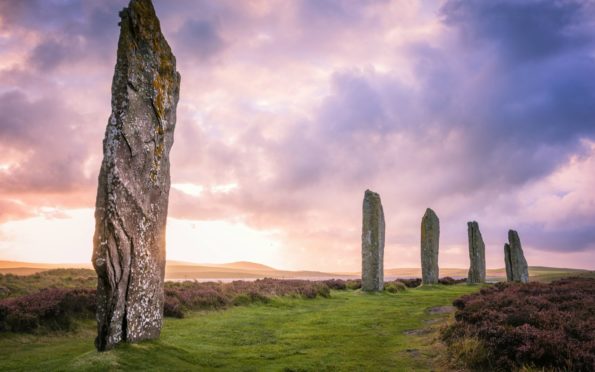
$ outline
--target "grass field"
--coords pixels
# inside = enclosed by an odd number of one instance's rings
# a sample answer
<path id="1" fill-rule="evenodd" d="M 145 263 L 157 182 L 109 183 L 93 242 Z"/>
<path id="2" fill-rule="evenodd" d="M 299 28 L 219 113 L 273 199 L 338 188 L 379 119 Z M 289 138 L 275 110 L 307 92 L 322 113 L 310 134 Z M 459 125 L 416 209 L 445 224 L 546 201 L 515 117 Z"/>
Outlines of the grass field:
<path id="1" fill-rule="evenodd" d="M 267 304 L 236 307 L 228 310 L 192 313 L 184 319 L 166 319 L 161 339 L 121 347 L 105 353 L 98 353 L 93 349 L 94 322 L 84 321 L 76 332 L 46 335 L 26 335 L 6 334 L 0 335 L 0 370 L 173 370 L 312 371 L 392 370 L 397 371 L 426 370 L 437 369 L 436 358 L 439 348 L 435 342 L 436 330 L 449 314 L 428 310 L 451 304 L 452 300 L 464 294 L 476 291 L 480 287 L 463 285 L 418 288 L 399 293 L 366 294 L 359 291 L 333 291 L 330 299 L 319 298 L 312 300 L 292 298 L 278 298 Z"/>

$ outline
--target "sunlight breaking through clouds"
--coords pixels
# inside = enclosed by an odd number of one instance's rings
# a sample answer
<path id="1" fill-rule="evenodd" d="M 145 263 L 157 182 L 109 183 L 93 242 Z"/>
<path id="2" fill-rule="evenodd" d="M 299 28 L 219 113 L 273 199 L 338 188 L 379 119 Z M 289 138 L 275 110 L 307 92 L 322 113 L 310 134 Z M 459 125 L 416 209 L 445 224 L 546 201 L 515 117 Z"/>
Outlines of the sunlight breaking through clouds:
<path id="1" fill-rule="evenodd" d="M 419 225 L 424 209 L 431 206 L 440 217 L 444 251 L 439 265 L 463 267 L 468 264 L 466 221 L 478 220 L 485 241 L 488 267 L 503 267 L 502 248 L 508 228 L 518 229 L 531 265 L 559 265 L 592 268 L 595 264 L 594 150 L 595 136 L 595 22 L 592 2 L 438 1 L 245 1 L 225 0 L 209 2 L 154 0 L 164 33 L 173 49 L 182 78 L 175 142 L 171 152 L 170 218 L 168 256 L 239 260 L 247 252 L 257 252 L 253 259 L 287 268 L 344 271 L 360 268 L 361 201 L 365 188 L 379 191 L 387 214 L 386 267 L 419 267 Z M 96 2 L 75 0 L 67 2 L 33 1 L 0 2 L 0 148 L 0 244 L 3 254 L 29 260 L 67 258 L 88 263 L 94 224 L 92 216 L 105 127 L 110 111 L 110 92 L 118 35 L 118 12 L 125 3 L 115 0 Z M 44 235 L 57 255 L 48 258 L 37 244 L 37 235 Z M 219 232 L 220 241 L 191 229 L 192 224 Z M 183 244 L 177 233 L 192 241 L 203 238 L 209 244 Z M 242 251 L 230 236 L 245 236 Z M 45 207 L 61 212 L 62 218 L 52 218 Z M 43 234 L 26 234 L 26 227 L 42 229 Z"/>

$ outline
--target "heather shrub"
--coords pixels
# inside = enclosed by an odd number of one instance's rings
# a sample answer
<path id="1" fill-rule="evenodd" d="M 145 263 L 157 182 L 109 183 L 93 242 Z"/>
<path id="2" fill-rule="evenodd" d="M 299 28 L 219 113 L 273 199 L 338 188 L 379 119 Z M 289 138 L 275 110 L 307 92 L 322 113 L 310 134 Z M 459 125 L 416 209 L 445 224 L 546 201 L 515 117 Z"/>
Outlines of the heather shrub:
<path id="1" fill-rule="evenodd" d="M 230 283 L 210 282 L 193 282 L 189 281 L 173 283 L 167 281 L 165 293 L 167 299 L 173 297 L 179 302 L 171 301 L 172 306 L 179 303 L 175 308 L 181 311 L 192 310 L 212 310 L 255 303 L 269 303 L 272 297 L 285 296 L 300 297 L 310 299 L 318 297 L 330 297 L 330 286 L 324 282 L 318 282 L 303 280 L 285 280 L 265 278 L 252 281 L 234 281 Z M 335 282 L 331 284 L 340 288 L 340 282 Z"/>
<path id="2" fill-rule="evenodd" d="M 169 317 L 180 318 L 184 317 L 183 307 L 181 303 L 177 297 L 173 296 L 167 296 L 166 294 L 164 302 L 164 316 Z"/>
<path id="3" fill-rule="evenodd" d="M 30 313 L 12 312 L 6 316 L 5 323 L 5 329 L 14 332 L 31 332 L 35 330 L 39 327 L 39 318 L 35 315 Z"/>
<path id="4" fill-rule="evenodd" d="M 482 288 L 479 293 L 462 297 L 454 301 L 453 305 L 458 309 L 455 315 L 455 322 L 442 332 L 442 337 L 448 346 L 450 356 L 471 368 L 508 371 L 526 367 L 545 369 L 579 371 L 591 371 L 595 369 L 595 279 L 581 278 L 570 278 L 556 281 L 549 284 L 537 283 L 499 283 L 490 287 Z M 482 345 L 477 347 L 477 351 L 461 351 L 463 345 L 469 344 L 470 340 L 477 340 Z"/>
<path id="5" fill-rule="evenodd" d="M 320 297 L 330 297 L 330 286 L 336 289 L 347 288 L 346 282 L 339 280 L 320 282 L 301 280 L 282 280 L 265 278 L 254 281 L 235 281 L 230 283 L 210 282 L 201 283 L 188 281 L 175 283 L 165 282 L 164 316 L 182 318 L 187 310 L 215 310 L 235 306 L 270 302 L 272 297 L 283 296 L 291 296 L 309 299 Z M 0 331 L 32 332 L 40 328 L 52 330 L 66 330 L 71 328 L 75 317 L 93 317 L 96 310 L 96 297 L 94 289 L 47 288 L 27 295 L 0 300 Z M 56 271 L 49 277 L 59 275 L 63 281 L 77 281 L 78 278 Z M 5 281 L 21 280 L 9 274 L 4 276 Z M 43 274 L 36 274 L 42 279 L 47 277 Z"/>
<path id="6" fill-rule="evenodd" d="M 422 281 L 420 278 L 415 278 L 411 279 L 397 279 L 396 281 L 403 283 L 406 287 L 410 288 L 414 288 L 420 286 Z"/>
<path id="7" fill-rule="evenodd" d="M 467 279 L 467 278 L 454 279 L 454 278 L 447 276 L 448 277 L 439 278 L 438 282 L 440 283 L 438 284 L 448 285 L 452 285 L 460 283 L 466 283 Z"/>
<path id="8" fill-rule="evenodd" d="M 9 288 L 2 286 L 0 286 L 0 298 L 8 297 L 10 293 L 11 292 Z"/>
<path id="9" fill-rule="evenodd" d="M 324 284 L 331 289 L 336 290 L 346 290 L 347 288 L 347 284 L 345 280 L 339 279 L 331 279 L 323 281 Z"/>
<path id="10" fill-rule="evenodd" d="M 251 291 L 244 294 L 239 294 L 234 297 L 232 301 L 233 306 L 237 306 L 248 305 L 254 303 L 268 303 L 272 300 L 270 298 L 262 294 L 255 291 Z"/>
<path id="11" fill-rule="evenodd" d="M 0 332 L 3 332 L 8 330 L 7 327 L 6 319 L 8 316 L 9 315 L 8 310 L 6 306 L 2 306 L 1 302 L 0 304 Z"/>
<path id="12" fill-rule="evenodd" d="M 96 273 L 92 270 L 86 269 L 53 269 L 30 275 L 21 275 L 7 274 L 0 276 L 0 299 L 23 296 L 34 293 L 47 288 L 66 288 L 70 289 L 81 288 L 85 288 L 92 289 L 96 287 L 97 279 Z"/>
<path id="13" fill-rule="evenodd" d="M 317 283 L 312 287 L 316 293 L 312 296 L 306 296 L 306 298 L 314 298 L 318 296 L 320 296 L 324 298 L 330 298 L 330 288 L 326 285 L 323 283 Z"/>
<path id="14" fill-rule="evenodd" d="M 254 303 L 268 303 L 272 300 L 271 299 L 265 295 L 262 294 L 255 291 L 250 291 L 247 295 L 251 302 Z"/>
<path id="15" fill-rule="evenodd" d="M 78 289 L 64 290 L 64 296 L 62 302 L 62 306 L 64 307 L 65 311 L 71 314 L 78 314 L 87 313 L 94 314 L 96 311 L 96 294 L 94 289 L 86 289 L 80 288 Z"/>
<path id="16" fill-rule="evenodd" d="M 252 303 L 252 300 L 249 295 L 245 294 L 239 294 L 232 300 L 232 304 L 235 306 L 243 306 L 248 305 Z"/>
<path id="17" fill-rule="evenodd" d="M 309 287 L 301 289 L 300 293 L 304 298 L 311 299 L 316 298 L 318 294 L 318 289 L 313 287 Z"/>
<path id="18" fill-rule="evenodd" d="M 346 281 L 346 285 L 347 289 L 356 290 L 361 288 L 361 279 L 351 279 Z"/>
<path id="19" fill-rule="evenodd" d="M 421 278 L 417 278 L 407 279 L 399 278 L 395 280 L 402 283 L 407 287 L 410 288 L 414 288 L 419 286 L 423 283 Z M 466 278 L 456 279 L 447 276 L 447 277 L 440 278 L 438 279 L 438 283 L 444 285 L 452 285 L 460 283 L 464 283 L 466 282 Z"/>
<path id="20" fill-rule="evenodd" d="M 73 318 L 77 316 L 89 316 L 95 312 L 95 291 L 87 289 L 46 289 L 36 293 L 20 297 L 7 299 L 0 301 L 0 330 L 18 332 L 32 332 L 41 327 L 53 330 L 67 330 L 71 328 Z"/>
<path id="21" fill-rule="evenodd" d="M 407 290 L 407 286 L 404 283 L 397 281 L 393 282 L 390 282 L 386 284 L 385 284 L 384 288 L 387 292 L 392 293 L 396 293 L 401 292 Z"/>

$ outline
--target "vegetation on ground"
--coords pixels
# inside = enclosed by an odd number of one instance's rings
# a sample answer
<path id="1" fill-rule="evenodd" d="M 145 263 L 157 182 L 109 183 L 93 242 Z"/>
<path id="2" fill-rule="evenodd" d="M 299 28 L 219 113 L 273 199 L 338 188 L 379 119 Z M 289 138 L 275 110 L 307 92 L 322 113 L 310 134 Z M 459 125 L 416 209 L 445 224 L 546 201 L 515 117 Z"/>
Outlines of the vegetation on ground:
<path id="1" fill-rule="evenodd" d="M 449 353 L 453 361 L 465 367 L 479 370 L 508 371 L 524 368 L 573 371 L 595 371 L 595 278 L 569 278 L 548 283 L 499 283 L 493 286 L 484 288 L 478 293 L 465 296 L 452 302 L 458 309 L 455 316 L 456 321 L 443 331 L 442 338 L 447 343 Z"/>
<path id="2" fill-rule="evenodd" d="M 288 296 L 310 299 L 330 296 L 330 287 L 324 282 L 317 282 L 302 280 L 261 279 L 254 281 L 235 281 L 230 283 L 210 282 L 166 282 L 165 294 L 164 316 L 182 318 L 186 312 L 194 310 L 214 310 L 254 303 L 268 303 L 273 297 Z M 72 329 L 76 319 L 93 318 L 96 307 L 96 299 L 95 288 L 46 288 L 33 291 L 26 295 L 0 300 L 0 332 L 40 332 Z M 335 288 L 341 283 L 345 289 L 346 285 L 343 281 L 332 281 Z"/>
<path id="3" fill-rule="evenodd" d="M 42 328 L 46 330 L 72 330 L 76 318 L 93 318 L 96 310 L 96 300 L 95 289 L 67 289 L 49 288 L 28 295 L 0 300 L 0 332 L 32 332 Z"/>
<path id="4" fill-rule="evenodd" d="M 560 280 L 551 284 L 533 283 L 525 284 L 501 283 L 491 286 L 456 285 L 465 279 L 442 278 L 439 285 L 419 287 L 421 279 L 400 279 L 385 283 L 384 293 L 367 294 L 360 291 L 362 281 L 334 279 L 320 281 L 263 279 L 254 281 L 216 282 L 166 282 L 165 325 L 160 340 L 123 346 L 102 355 L 93 350 L 96 273 L 83 269 L 59 269 L 28 276 L 0 275 L 0 369 L 33 370 L 84 370 L 170 368 L 176 369 L 303 370 L 361 370 L 380 368 L 399 370 L 445 368 L 445 354 L 454 367 L 482 370 L 512 370 L 520 368 L 582 371 L 595 369 L 595 279 L 581 278 Z M 453 302 L 457 309 L 456 320 L 439 334 L 438 329 L 451 309 L 447 305 L 460 295 L 476 292 L 481 287 L 480 293 L 464 296 Z M 542 274 L 556 277 L 562 273 L 544 269 Z"/>
<path id="5" fill-rule="evenodd" d="M 1 278 L 9 284 L 13 295 L 0 301 L 0 332 L 44 332 L 48 330 L 68 330 L 72 328 L 76 319 L 92 319 L 96 308 L 94 283 L 96 279 L 88 275 L 91 270 L 69 269 L 59 269 L 29 276 L 19 277 L 5 275 Z M 201 310 L 215 310 L 255 303 L 268 303 L 273 297 L 287 296 L 311 299 L 318 297 L 329 297 L 331 289 L 337 290 L 356 289 L 361 288 L 361 280 L 352 280 L 332 279 L 321 281 L 267 279 L 251 281 L 234 281 L 229 283 L 188 281 L 182 282 L 166 282 L 165 291 L 164 316 L 169 317 L 183 318 L 186 312 Z M 404 279 L 388 283 L 386 290 L 395 293 L 420 284 L 420 279 Z M 444 284 L 453 284 L 461 282 L 447 277 L 439 281 Z M 82 288 L 76 288 L 76 283 L 80 284 Z M 38 288 L 50 284 L 47 288 Z M 24 294 L 17 297 L 16 293 Z"/>
<path id="6" fill-rule="evenodd" d="M 46 334 L 0 334 L 0 364 L 4 370 L 151 370 L 160 369 L 175 370 L 302 371 L 358 370 L 392 370 L 396 371 L 435 370 L 438 351 L 435 342 L 437 330 L 449 314 L 432 309 L 441 309 L 459 296 L 477 291 L 481 287 L 463 285 L 412 288 L 398 293 L 383 292 L 370 294 L 355 290 L 332 291 L 330 298 L 272 297 L 268 302 L 259 302 L 244 306 L 233 306 L 226 310 L 191 311 L 182 319 L 166 318 L 161 337 L 157 340 L 122 346 L 106 353 L 99 353 L 94 350 L 95 323 L 91 320 L 79 321 L 77 331 Z"/>
<path id="7" fill-rule="evenodd" d="M 536 266 L 529 268 L 530 281 L 549 282 L 560 279 L 572 277 L 595 278 L 595 271 L 584 270 L 580 269 L 558 268 L 544 267 Z"/>
<path id="8" fill-rule="evenodd" d="M 234 281 L 230 283 L 210 282 L 167 282 L 165 290 L 165 298 L 164 315 L 173 317 L 182 318 L 188 310 L 209 310 L 226 308 L 231 306 L 246 305 L 253 303 L 266 303 L 275 297 L 285 296 L 302 297 L 310 300 L 319 296 L 330 298 L 330 287 L 323 282 L 300 280 L 285 280 L 265 278 L 252 281 Z"/>
<path id="9" fill-rule="evenodd" d="M 21 296 L 33 293 L 43 289 L 52 288 L 95 288 L 97 284 L 97 275 L 93 270 L 85 269 L 53 269 L 30 275 L 0 274 L 0 299 Z"/>

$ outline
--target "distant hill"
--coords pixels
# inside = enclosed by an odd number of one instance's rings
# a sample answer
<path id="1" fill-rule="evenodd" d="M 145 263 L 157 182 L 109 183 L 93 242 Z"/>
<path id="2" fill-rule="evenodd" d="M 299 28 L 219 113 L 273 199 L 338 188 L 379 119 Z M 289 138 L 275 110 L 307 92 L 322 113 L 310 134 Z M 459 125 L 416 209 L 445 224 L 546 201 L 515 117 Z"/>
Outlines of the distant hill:
<path id="1" fill-rule="evenodd" d="M 21 267 L 40 268 L 50 269 L 55 268 L 90 268 L 93 266 L 89 263 L 73 263 L 75 264 L 69 263 L 32 263 L 28 262 L 12 261 L 0 260 L 0 269 Z"/>
<path id="2" fill-rule="evenodd" d="M 307 278 L 350 277 L 350 275 L 345 275 L 315 271 L 296 271 L 278 270 L 269 266 L 257 263 L 244 261 L 221 264 L 204 264 L 180 261 L 173 261 L 166 262 L 166 280 L 201 279 L 213 279 L 217 280 L 226 279 L 254 279 L 267 277 L 280 278 Z M 0 261 L 0 274 L 30 275 L 57 268 L 79 268 L 92 269 L 92 264 L 57 264 L 35 263 L 12 261 Z"/>
<path id="3" fill-rule="evenodd" d="M 72 268 L 77 269 L 79 268 L 92 269 L 91 263 L 36 263 L 13 261 L 0 260 L 0 273 L 12 273 L 18 275 L 28 275 L 52 269 L 63 268 Z"/>
<path id="4" fill-rule="evenodd" d="M 595 277 L 595 271 L 591 271 L 582 269 L 546 267 L 540 266 L 529 266 L 529 275 L 532 280 L 539 281 L 547 281 L 570 276 L 588 276 Z M 421 277 L 421 268 L 393 268 L 389 269 L 385 269 L 385 279 L 393 277 L 401 278 L 416 277 Z M 440 268 L 440 277 L 467 277 L 468 269 L 464 268 Z M 499 268 L 495 269 L 487 269 L 486 275 L 488 280 L 502 280 L 506 278 L 506 272 L 505 268 Z M 349 273 L 342 273 L 346 275 L 359 276 L 359 272 L 351 272 Z"/>
<path id="5" fill-rule="evenodd" d="M 209 263 L 196 263 L 188 262 L 184 261 L 168 260 L 166 265 L 175 266 L 199 266 L 203 267 L 224 268 L 252 271 L 258 270 L 263 271 L 272 270 L 276 270 L 275 268 L 265 265 L 257 263 L 246 261 L 240 261 L 236 262 L 219 264 Z"/>
<path id="6" fill-rule="evenodd" d="M 223 267 L 230 268 L 234 268 L 242 270 L 277 270 L 273 268 L 262 264 L 245 261 L 238 261 L 240 262 L 235 262 L 224 264 L 206 265 L 208 266 Z"/>
<path id="7" fill-rule="evenodd" d="M 166 280 L 206 280 L 211 279 L 215 280 L 254 279 L 267 277 L 278 278 L 296 278 L 311 279 L 336 278 L 360 278 L 360 272 L 337 273 L 314 271 L 301 271 L 279 270 L 269 266 L 253 262 L 243 261 L 221 264 L 204 264 L 172 260 L 166 262 Z M 10 261 L 0 261 L 0 273 L 5 274 L 9 273 L 17 275 L 29 275 L 57 268 L 77 268 L 92 269 L 92 264 L 53 264 Z M 544 281 L 575 275 L 586 276 L 584 275 L 594 276 L 595 272 L 581 269 L 545 267 L 539 266 L 530 266 L 529 271 L 530 276 L 533 280 Z M 396 277 L 421 277 L 421 268 L 393 268 L 384 270 L 387 280 Z M 459 268 L 440 268 L 440 276 L 467 277 L 467 269 Z M 488 280 L 505 280 L 506 274 L 504 267 L 497 269 L 487 269 Z"/>
<path id="8" fill-rule="evenodd" d="M 52 270 L 52 268 L 43 268 L 23 267 L 18 267 L 14 268 L 0 268 L 0 274 L 11 274 L 24 276 L 27 275 L 31 275 L 50 270 Z"/>
<path id="9" fill-rule="evenodd" d="M 312 271 L 296 271 L 278 270 L 265 265 L 248 262 L 238 262 L 227 264 L 170 264 L 169 261 L 166 267 L 166 279 L 242 279 L 271 277 L 274 278 L 309 278 L 350 277 L 350 275 L 344 275 L 324 272 Z"/>

